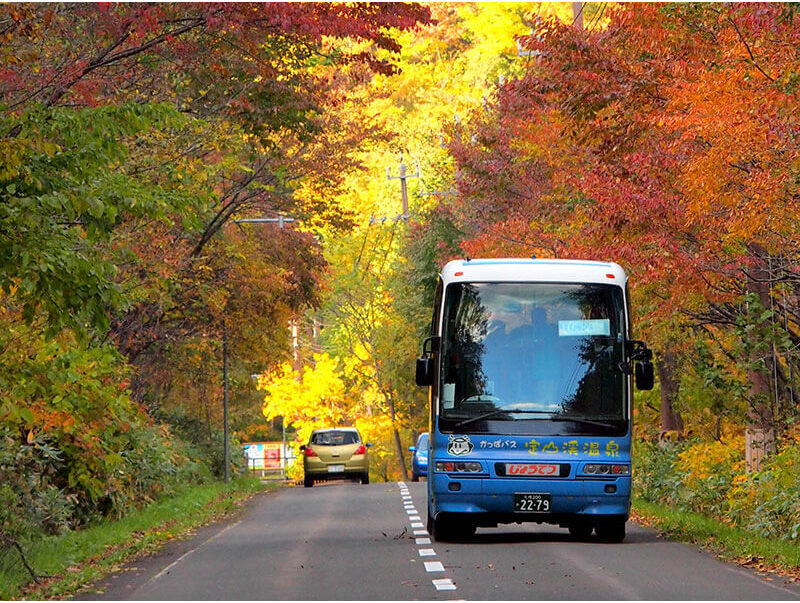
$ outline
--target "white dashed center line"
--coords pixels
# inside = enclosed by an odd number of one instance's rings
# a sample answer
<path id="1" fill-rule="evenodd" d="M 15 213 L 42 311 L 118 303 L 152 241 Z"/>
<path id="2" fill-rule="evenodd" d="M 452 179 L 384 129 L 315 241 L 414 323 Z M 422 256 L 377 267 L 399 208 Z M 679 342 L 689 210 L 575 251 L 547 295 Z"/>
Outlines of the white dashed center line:
<path id="1" fill-rule="evenodd" d="M 433 580 L 433 584 L 438 591 L 447 590 L 456 590 L 456 586 L 453 583 L 451 579 L 445 579 L 441 579 Z"/>
<path id="2" fill-rule="evenodd" d="M 443 564 L 438 561 L 433 562 L 424 562 L 424 565 L 427 572 L 444 572 L 445 570 Z"/>
<path id="3" fill-rule="evenodd" d="M 416 509 L 407 486 L 404 482 L 398 482 L 399 487 L 404 509 L 406 511 L 415 539 L 415 544 L 418 546 L 431 545 L 431 539 Z M 457 590 L 456 586 L 450 578 L 432 579 L 433 585 L 437 591 L 446 591 Z M 445 572 L 445 566 L 439 561 L 425 561 L 424 565 L 426 573 L 434 573 Z M 435 557 L 437 552 L 432 548 L 418 548 L 417 550 L 419 557 Z"/>

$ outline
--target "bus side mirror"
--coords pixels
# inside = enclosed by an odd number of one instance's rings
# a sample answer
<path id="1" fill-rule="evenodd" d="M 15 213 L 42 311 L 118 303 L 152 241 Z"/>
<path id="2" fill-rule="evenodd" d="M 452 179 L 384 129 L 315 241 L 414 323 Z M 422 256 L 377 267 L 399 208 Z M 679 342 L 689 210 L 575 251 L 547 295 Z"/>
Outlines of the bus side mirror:
<path id="1" fill-rule="evenodd" d="M 640 390 L 652 390 L 654 385 L 654 368 L 652 362 L 646 361 L 644 362 L 636 362 L 634 369 L 636 387 Z"/>
<path id="2" fill-rule="evenodd" d="M 416 384 L 419 386 L 429 386 L 433 385 L 434 379 L 434 362 L 432 357 L 424 356 L 417 359 L 416 366 Z"/>
<path id="3" fill-rule="evenodd" d="M 432 356 L 434 352 L 438 352 L 441 338 L 437 336 L 427 337 L 423 343 L 422 356 L 417 359 L 416 368 L 416 384 L 419 386 L 429 386 L 433 385 L 435 368 L 434 360 Z"/>

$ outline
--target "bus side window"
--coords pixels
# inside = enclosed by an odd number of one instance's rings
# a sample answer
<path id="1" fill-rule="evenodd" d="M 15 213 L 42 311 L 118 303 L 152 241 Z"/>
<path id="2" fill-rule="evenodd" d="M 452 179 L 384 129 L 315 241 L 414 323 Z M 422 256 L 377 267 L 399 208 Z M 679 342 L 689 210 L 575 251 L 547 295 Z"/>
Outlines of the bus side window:
<path id="1" fill-rule="evenodd" d="M 433 308 L 433 315 L 431 323 L 431 335 L 434 336 L 438 335 L 439 327 L 439 321 L 443 292 L 443 283 L 440 276 L 437 281 L 437 285 L 435 290 Z"/>

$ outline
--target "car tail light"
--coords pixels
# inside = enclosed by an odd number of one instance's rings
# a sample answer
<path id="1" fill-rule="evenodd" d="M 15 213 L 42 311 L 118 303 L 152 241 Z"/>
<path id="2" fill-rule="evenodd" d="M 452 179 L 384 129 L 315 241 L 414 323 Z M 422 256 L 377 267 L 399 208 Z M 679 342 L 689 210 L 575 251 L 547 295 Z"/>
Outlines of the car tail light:
<path id="1" fill-rule="evenodd" d="M 366 446 L 362 443 L 356 450 L 353 454 L 356 455 L 362 455 L 366 453 Z"/>
<path id="2" fill-rule="evenodd" d="M 311 448 L 310 447 L 306 447 L 305 452 L 305 456 L 308 457 L 314 457 L 318 456 L 315 451 Z"/>

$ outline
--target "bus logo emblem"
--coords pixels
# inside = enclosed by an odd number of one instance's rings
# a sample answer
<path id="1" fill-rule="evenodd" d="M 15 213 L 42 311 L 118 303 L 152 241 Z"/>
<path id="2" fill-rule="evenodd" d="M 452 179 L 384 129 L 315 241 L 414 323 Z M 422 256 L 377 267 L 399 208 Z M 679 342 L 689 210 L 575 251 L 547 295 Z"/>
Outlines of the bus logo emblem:
<path id="1" fill-rule="evenodd" d="M 448 453 L 454 456 L 461 456 L 469 454 L 474 447 L 468 436 L 456 436 L 450 435 L 447 449 Z"/>

